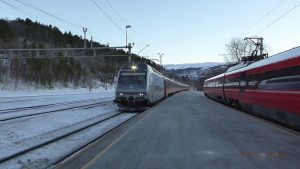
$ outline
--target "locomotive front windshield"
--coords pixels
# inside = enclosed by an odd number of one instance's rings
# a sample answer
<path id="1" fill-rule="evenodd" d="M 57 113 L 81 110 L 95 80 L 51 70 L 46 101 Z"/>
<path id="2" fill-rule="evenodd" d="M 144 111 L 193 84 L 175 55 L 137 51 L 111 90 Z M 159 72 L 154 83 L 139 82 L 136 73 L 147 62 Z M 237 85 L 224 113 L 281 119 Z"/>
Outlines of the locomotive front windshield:
<path id="1" fill-rule="evenodd" d="M 119 77 L 118 83 L 118 87 L 121 88 L 129 88 L 127 87 L 134 88 L 145 88 L 146 84 L 146 73 L 129 73 L 125 72 L 127 73 L 121 73 Z"/>

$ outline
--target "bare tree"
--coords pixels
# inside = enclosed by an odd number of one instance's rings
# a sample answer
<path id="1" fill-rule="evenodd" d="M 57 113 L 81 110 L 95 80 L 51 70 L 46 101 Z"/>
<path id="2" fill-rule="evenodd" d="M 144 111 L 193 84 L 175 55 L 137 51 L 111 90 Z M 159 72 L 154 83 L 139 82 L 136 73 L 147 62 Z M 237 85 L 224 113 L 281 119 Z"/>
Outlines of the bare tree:
<path id="1" fill-rule="evenodd" d="M 225 60 L 228 62 L 240 62 L 242 57 L 250 55 L 253 47 L 252 46 L 249 42 L 242 40 L 244 39 L 238 38 L 233 38 L 228 42 L 230 43 L 226 44 L 226 50 L 227 48 L 228 55 L 225 55 Z"/>

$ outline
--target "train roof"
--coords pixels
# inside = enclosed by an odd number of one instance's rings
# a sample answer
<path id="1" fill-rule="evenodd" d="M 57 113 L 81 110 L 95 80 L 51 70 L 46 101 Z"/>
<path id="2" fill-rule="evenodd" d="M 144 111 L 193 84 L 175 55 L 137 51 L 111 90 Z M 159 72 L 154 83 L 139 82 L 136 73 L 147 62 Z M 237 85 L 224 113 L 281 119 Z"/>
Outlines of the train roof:
<path id="1" fill-rule="evenodd" d="M 128 72 L 132 72 L 132 71 L 136 72 L 147 71 L 149 67 L 152 71 L 158 74 L 164 78 L 169 80 L 175 83 L 186 86 L 190 86 L 186 84 L 185 84 L 169 78 L 166 76 L 165 76 L 160 72 L 149 65 L 143 62 L 130 62 L 125 64 L 121 67 L 120 71 L 125 72 L 123 71 Z M 135 69 L 133 71 L 133 67 L 134 65 Z"/>
<path id="2" fill-rule="evenodd" d="M 224 77 L 225 73 L 220 74 L 218 75 L 205 80 L 206 81 L 208 81 L 214 79 L 221 78 L 219 77 Z"/>
<path id="3" fill-rule="evenodd" d="M 259 61 L 253 63 L 249 62 L 243 63 L 245 62 L 242 62 L 234 66 L 229 68 L 226 72 L 210 78 L 205 80 L 206 81 L 219 78 L 224 76 L 224 74 L 233 74 L 239 72 L 257 68 L 263 66 L 272 64 L 287 60 L 295 58 L 300 57 L 300 46 L 293 48 L 288 50 L 274 55 Z"/>
<path id="4" fill-rule="evenodd" d="M 242 71 L 244 71 L 257 68 L 263 66 L 272 64 L 287 60 L 294 58 L 300 57 L 300 47 L 296 47 L 296 48 L 291 49 L 274 55 L 270 57 L 264 59 L 253 63 L 239 69 L 234 70 L 229 72 L 227 70 L 226 74 L 231 74 L 236 73 Z"/>
<path id="5" fill-rule="evenodd" d="M 132 70 L 137 71 L 147 71 L 147 64 L 146 64 L 142 62 L 132 62 L 124 64 L 121 68 L 121 71 L 134 71 Z"/>
<path id="6" fill-rule="evenodd" d="M 252 63 L 254 62 L 241 62 L 233 66 L 228 68 L 226 72 L 230 72 L 236 70 L 247 66 Z"/>

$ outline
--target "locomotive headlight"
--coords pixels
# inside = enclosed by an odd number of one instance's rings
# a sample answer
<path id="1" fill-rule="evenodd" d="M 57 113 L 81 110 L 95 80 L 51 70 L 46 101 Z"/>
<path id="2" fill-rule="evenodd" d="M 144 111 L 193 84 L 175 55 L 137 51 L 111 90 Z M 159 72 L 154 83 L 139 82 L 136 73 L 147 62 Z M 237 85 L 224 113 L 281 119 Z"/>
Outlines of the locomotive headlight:
<path id="1" fill-rule="evenodd" d="M 138 95 L 142 96 L 145 94 L 141 93 Z"/>
<path id="2" fill-rule="evenodd" d="M 132 65 L 131 68 L 134 72 L 137 68 L 137 66 L 136 65 Z"/>
<path id="3" fill-rule="evenodd" d="M 123 93 L 119 93 L 120 96 L 123 96 Z"/>

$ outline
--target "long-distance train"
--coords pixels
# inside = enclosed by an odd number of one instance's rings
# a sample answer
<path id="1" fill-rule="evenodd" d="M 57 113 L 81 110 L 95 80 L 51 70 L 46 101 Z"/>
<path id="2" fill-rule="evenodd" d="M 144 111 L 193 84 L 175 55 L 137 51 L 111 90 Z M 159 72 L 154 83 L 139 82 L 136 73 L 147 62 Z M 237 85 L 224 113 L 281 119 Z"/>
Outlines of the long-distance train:
<path id="1" fill-rule="evenodd" d="M 115 95 L 115 101 L 118 105 L 120 109 L 125 110 L 129 108 L 142 107 L 154 105 L 156 103 L 167 97 L 179 92 L 189 90 L 191 86 L 184 84 L 180 83 L 168 78 L 150 66 L 144 63 L 140 62 L 134 62 L 123 65 L 118 74 L 118 78 Z"/>
<path id="2" fill-rule="evenodd" d="M 272 120 L 282 123 L 298 130 L 300 129 L 300 47 L 297 47 L 262 60 L 253 63 L 245 62 L 230 68 L 224 73 L 208 79 L 204 83 L 204 92 L 207 97 L 214 99 L 243 110 L 247 112 L 253 113 Z"/>

